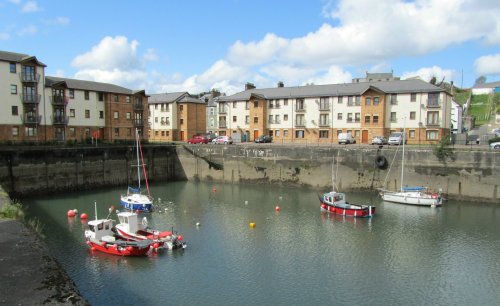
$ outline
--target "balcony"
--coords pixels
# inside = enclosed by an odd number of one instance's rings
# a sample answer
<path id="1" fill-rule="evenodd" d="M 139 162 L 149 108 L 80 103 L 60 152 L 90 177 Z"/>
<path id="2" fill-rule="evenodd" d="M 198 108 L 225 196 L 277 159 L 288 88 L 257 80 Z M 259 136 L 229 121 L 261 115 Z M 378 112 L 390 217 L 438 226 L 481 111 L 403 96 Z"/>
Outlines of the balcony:
<path id="1" fill-rule="evenodd" d="M 440 127 L 440 122 L 439 120 L 435 121 L 436 120 L 432 121 L 430 120 L 426 122 L 426 126 L 429 127 Z"/>
<path id="2" fill-rule="evenodd" d="M 162 124 L 160 125 L 170 125 L 170 121 L 168 120 L 164 121 L 166 120 L 162 120 L 160 123 Z"/>
<path id="3" fill-rule="evenodd" d="M 227 114 L 227 109 L 226 108 L 222 108 L 218 110 L 218 113 L 221 114 Z"/>
<path id="4" fill-rule="evenodd" d="M 41 99 L 41 95 L 35 94 L 22 94 L 22 102 L 28 104 L 37 104 L 39 103 Z"/>
<path id="5" fill-rule="evenodd" d="M 295 127 L 305 127 L 305 121 L 297 121 L 299 122 L 295 122 Z"/>
<path id="6" fill-rule="evenodd" d="M 295 111 L 299 113 L 305 112 L 306 110 L 306 109 L 305 105 L 297 105 Z"/>
<path id="7" fill-rule="evenodd" d="M 51 101 L 53 105 L 67 105 L 69 100 L 68 97 L 59 95 L 56 95 L 51 97 Z"/>
<path id="8" fill-rule="evenodd" d="M 428 99 L 426 104 L 427 108 L 440 108 L 441 106 L 441 101 L 439 100 L 432 99 Z"/>
<path id="9" fill-rule="evenodd" d="M 134 102 L 133 106 L 134 108 L 134 110 L 143 110 L 144 108 L 144 104 L 143 106 L 142 102 Z"/>
<path id="10" fill-rule="evenodd" d="M 137 127 L 143 127 L 144 125 L 144 120 L 142 119 L 134 119 L 133 122 L 134 122 L 134 126 Z"/>
<path id="11" fill-rule="evenodd" d="M 324 120 L 319 120 L 319 124 L 317 124 L 321 127 L 326 127 L 330 126 L 330 120 L 328 119 Z"/>
<path id="12" fill-rule="evenodd" d="M 24 114 L 22 117 L 23 124 L 28 125 L 36 125 L 40 124 L 42 115 L 40 115 Z"/>
<path id="13" fill-rule="evenodd" d="M 24 82 L 38 83 L 40 78 L 40 74 L 31 73 L 27 73 L 23 72 L 21 74 L 21 81 Z"/>
<path id="14" fill-rule="evenodd" d="M 67 116 L 58 115 L 54 115 L 53 120 L 53 125 L 67 125 L 69 121 L 69 117 Z"/>
<path id="15" fill-rule="evenodd" d="M 319 107 L 319 111 L 330 111 L 330 106 L 328 105 L 324 105 L 320 104 Z"/>

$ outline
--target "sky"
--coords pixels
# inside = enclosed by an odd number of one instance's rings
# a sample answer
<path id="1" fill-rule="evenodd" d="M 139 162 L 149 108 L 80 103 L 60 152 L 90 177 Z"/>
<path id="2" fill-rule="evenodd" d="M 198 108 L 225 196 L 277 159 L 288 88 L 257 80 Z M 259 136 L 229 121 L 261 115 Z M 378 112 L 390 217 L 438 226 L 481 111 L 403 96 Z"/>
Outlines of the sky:
<path id="1" fill-rule="evenodd" d="M 215 89 L 228 95 L 243 91 L 247 81 L 259 88 L 275 87 L 280 80 L 287 86 L 294 86 L 348 83 L 354 78 L 366 77 L 366 72 L 391 72 L 402 79 L 418 76 L 427 81 L 434 77 L 464 88 L 471 88 L 478 77 L 485 76 L 487 82 L 500 81 L 500 0 L 303 0 L 215 0 L 165 1 L 89 0 L 82 1 L 54 0 L 0 0 L 0 50 L 31 55 L 47 65 L 46 75 L 110 83 L 137 90 L 145 89 L 147 94 L 171 92 L 187 92 L 194 94 Z"/>

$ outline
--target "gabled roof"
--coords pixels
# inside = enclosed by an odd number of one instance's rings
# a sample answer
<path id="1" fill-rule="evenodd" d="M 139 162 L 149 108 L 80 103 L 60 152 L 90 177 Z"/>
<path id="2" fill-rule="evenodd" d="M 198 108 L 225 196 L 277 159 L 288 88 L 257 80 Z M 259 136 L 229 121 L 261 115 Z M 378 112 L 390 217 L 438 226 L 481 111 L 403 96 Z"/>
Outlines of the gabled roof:
<path id="1" fill-rule="evenodd" d="M 421 80 L 413 79 L 411 80 L 398 80 L 378 82 L 347 83 L 341 84 L 317 85 L 313 85 L 293 87 L 283 87 L 260 89 L 253 89 L 247 90 L 225 97 L 220 97 L 219 101 L 223 102 L 230 101 L 249 101 L 252 96 L 261 97 L 265 99 L 305 98 L 310 97 L 354 96 L 355 95 L 360 95 L 370 88 L 377 90 L 386 94 L 411 93 L 426 92 L 443 92 L 446 90 Z"/>
<path id="2" fill-rule="evenodd" d="M 58 84 L 62 82 L 66 83 L 67 88 L 74 89 L 93 91 L 100 92 L 106 92 L 113 93 L 130 95 L 139 94 L 145 92 L 144 90 L 137 90 L 139 91 L 132 90 L 116 85 L 107 83 L 103 83 L 91 81 L 88 81 L 73 79 L 56 77 L 46 76 L 46 86 L 49 87 L 53 86 L 54 84 Z"/>
<path id="3" fill-rule="evenodd" d="M 176 92 L 172 93 L 152 94 L 151 94 L 148 100 L 148 103 L 152 104 L 167 103 L 200 103 L 204 104 L 205 102 L 197 98 L 193 97 L 187 92 Z"/>
<path id="4" fill-rule="evenodd" d="M 34 61 L 37 65 L 41 66 L 46 67 L 46 65 L 38 60 L 35 56 L 31 56 L 26 54 L 16 53 L 4 51 L 0 51 L 0 61 L 4 61 L 20 63 Z"/>

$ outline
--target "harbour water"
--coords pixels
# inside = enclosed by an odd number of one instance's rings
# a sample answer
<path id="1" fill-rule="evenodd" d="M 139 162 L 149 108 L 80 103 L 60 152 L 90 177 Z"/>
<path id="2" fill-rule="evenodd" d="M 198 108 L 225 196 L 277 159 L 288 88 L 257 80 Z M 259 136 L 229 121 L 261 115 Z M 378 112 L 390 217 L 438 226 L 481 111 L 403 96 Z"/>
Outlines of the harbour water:
<path id="1" fill-rule="evenodd" d="M 320 212 L 317 193 L 312 190 L 271 186 L 209 184 L 192 182 L 170 182 L 152 185 L 152 193 L 156 200 L 160 199 L 158 212 L 147 214 L 150 226 L 164 230 L 173 228 L 185 237 L 188 247 L 184 250 L 168 251 L 140 258 L 129 258 L 91 252 L 84 241 L 84 226 L 79 218 L 70 219 L 65 215 L 69 209 L 77 209 L 94 219 L 94 202 L 98 203 L 98 217 L 105 217 L 111 204 L 119 210 L 119 196 L 124 187 L 23 200 L 29 218 L 36 217 L 44 224 L 43 233 L 50 248 L 85 298 L 93 305 L 375 305 L 427 304 L 448 305 L 499 305 L 500 295 L 500 206 L 493 204 L 450 201 L 440 208 L 416 207 L 382 202 L 375 193 L 347 193 L 348 200 L 353 203 L 377 205 L 377 213 L 373 218 L 357 219 Z M 249 228 L 252 221 L 256 228 Z"/>

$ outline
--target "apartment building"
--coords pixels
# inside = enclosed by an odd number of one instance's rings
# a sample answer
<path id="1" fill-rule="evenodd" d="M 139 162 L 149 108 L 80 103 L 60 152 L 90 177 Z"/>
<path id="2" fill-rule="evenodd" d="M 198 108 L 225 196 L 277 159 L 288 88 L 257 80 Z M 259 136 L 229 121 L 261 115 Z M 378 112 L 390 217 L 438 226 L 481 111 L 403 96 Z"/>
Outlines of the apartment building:
<path id="1" fill-rule="evenodd" d="M 195 135 L 206 133 L 206 103 L 203 101 L 192 96 L 186 92 L 177 92 L 173 93 L 151 94 L 149 98 L 149 124 L 150 128 L 149 135 L 149 140 L 154 142 L 175 141 L 185 141 Z"/>
<path id="2" fill-rule="evenodd" d="M 359 143 L 369 143 L 372 137 L 378 135 L 388 136 L 391 132 L 405 129 L 409 143 L 418 144 L 435 143 L 450 132 L 451 95 L 443 89 L 418 79 L 404 80 L 393 78 L 386 81 L 358 81 L 346 84 L 316 85 L 293 87 L 279 86 L 275 88 L 258 89 L 250 87 L 243 91 L 230 96 L 220 97 L 218 102 L 218 134 L 229 135 L 236 139 L 246 139 L 252 141 L 259 136 L 265 134 L 273 136 L 275 142 L 298 142 L 337 143 L 337 134 L 350 131 Z"/>
<path id="3" fill-rule="evenodd" d="M 148 135 L 147 114 L 144 109 L 148 99 L 144 90 L 135 91 L 111 84 L 55 77 L 45 76 L 44 69 L 46 65 L 37 60 L 36 57 L 23 54 L 0 51 L 0 98 L 3 110 L 0 114 L 0 141 L 60 141 L 75 140 L 80 141 L 92 137 L 108 141 L 135 139 L 133 129 L 138 128 L 140 134 Z"/>

